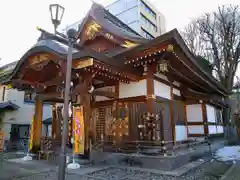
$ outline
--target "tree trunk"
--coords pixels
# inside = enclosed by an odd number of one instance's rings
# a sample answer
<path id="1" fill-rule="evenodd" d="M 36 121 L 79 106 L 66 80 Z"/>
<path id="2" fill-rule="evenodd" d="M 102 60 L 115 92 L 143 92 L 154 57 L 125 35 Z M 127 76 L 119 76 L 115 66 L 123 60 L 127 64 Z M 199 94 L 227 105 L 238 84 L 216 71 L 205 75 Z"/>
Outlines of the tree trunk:
<path id="1" fill-rule="evenodd" d="M 228 103 L 228 108 L 225 108 L 222 113 L 223 120 L 224 130 L 224 136 L 225 140 L 230 141 L 228 140 L 232 140 L 236 138 L 236 133 L 232 133 L 234 132 L 234 130 L 231 124 L 232 124 L 231 121 L 232 112 L 231 114 L 232 104 L 232 102 L 230 98 L 231 97 L 226 97 L 224 100 L 227 105 Z"/>

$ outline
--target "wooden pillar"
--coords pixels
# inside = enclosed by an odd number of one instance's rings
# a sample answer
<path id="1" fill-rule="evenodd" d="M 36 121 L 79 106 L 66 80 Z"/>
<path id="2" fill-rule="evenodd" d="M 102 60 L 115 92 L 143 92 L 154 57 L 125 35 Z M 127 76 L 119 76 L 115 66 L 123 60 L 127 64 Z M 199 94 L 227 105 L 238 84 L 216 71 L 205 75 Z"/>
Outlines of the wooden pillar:
<path id="1" fill-rule="evenodd" d="M 174 114 L 174 98 L 173 89 L 172 82 L 170 82 L 170 120 L 172 131 L 172 136 L 173 144 L 175 144 L 176 140 L 175 129 Z"/>
<path id="2" fill-rule="evenodd" d="M 184 104 L 185 102 L 184 107 L 184 112 L 185 124 L 187 131 L 187 139 L 189 135 L 188 121 L 187 116 L 187 105 L 185 101 Z"/>
<path id="3" fill-rule="evenodd" d="M 52 139 L 55 140 L 56 139 L 57 127 L 57 112 L 56 103 L 53 103 L 52 106 Z"/>
<path id="4" fill-rule="evenodd" d="M 147 88 L 146 86 L 147 96 L 147 110 L 149 113 L 153 113 L 154 110 L 153 109 L 154 102 L 155 98 L 154 89 L 154 83 L 153 70 L 153 66 L 152 66 L 149 65 L 144 67 L 144 72 L 146 76 L 146 84 Z"/>
<path id="5" fill-rule="evenodd" d="M 89 157 L 91 149 L 90 140 L 89 136 L 90 132 L 89 133 L 90 128 L 91 112 L 91 96 L 88 92 L 89 85 L 91 85 L 92 77 L 92 75 L 90 74 L 86 74 L 85 76 L 80 79 L 81 87 L 79 90 L 80 97 L 80 101 L 83 106 L 84 122 L 84 133 L 85 137 L 84 146 L 84 151 L 85 149 L 84 155 L 87 157 Z"/>
<path id="6" fill-rule="evenodd" d="M 207 118 L 206 105 L 205 103 L 202 103 L 202 111 L 203 119 L 204 133 L 205 136 L 208 136 L 209 133 L 208 126 L 207 120 L 208 122 Z"/>
<path id="7" fill-rule="evenodd" d="M 43 103 L 39 95 L 37 95 L 36 98 L 35 103 L 35 107 L 34 122 L 33 129 L 34 127 L 33 134 L 33 146 L 32 151 L 38 151 L 40 149 L 41 139 L 42 123 L 43 107 Z"/>

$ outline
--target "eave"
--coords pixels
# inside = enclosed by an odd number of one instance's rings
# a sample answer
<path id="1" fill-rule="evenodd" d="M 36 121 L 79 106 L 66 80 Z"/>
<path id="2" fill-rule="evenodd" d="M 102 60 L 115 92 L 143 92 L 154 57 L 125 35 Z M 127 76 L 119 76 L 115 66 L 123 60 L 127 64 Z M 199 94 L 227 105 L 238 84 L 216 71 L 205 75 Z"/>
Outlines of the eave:
<path id="1" fill-rule="evenodd" d="M 173 30 L 166 33 L 146 43 L 140 45 L 131 49 L 125 51 L 113 57 L 115 59 L 119 61 L 120 59 L 124 59 L 126 65 L 129 64 L 133 63 L 137 61 L 142 61 L 147 60 L 152 57 L 151 56 L 157 52 L 157 53 L 161 53 L 162 51 L 166 50 L 169 45 L 173 46 L 174 51 L 172 51 L 174 56 L 178 59 L 180 60 L 179 56 L 177 55 L 180 53 L 183 60 L 182 62 L 189 70 L 190 71 L 214 89 L 220 94 L 224 96 L 227 96 L 228 94 L 227 90 L 215 79 L 201 68 L 197 62 L 196 58 L 190 51 L 184 42 L 184 41 L 181 36 L 177 30 L 178 29 L 173 29 Z M 189 62 L 190 63 L 185 63 L 185 59 Z M 174 53 L 175 49 L 178 54 Z"/>

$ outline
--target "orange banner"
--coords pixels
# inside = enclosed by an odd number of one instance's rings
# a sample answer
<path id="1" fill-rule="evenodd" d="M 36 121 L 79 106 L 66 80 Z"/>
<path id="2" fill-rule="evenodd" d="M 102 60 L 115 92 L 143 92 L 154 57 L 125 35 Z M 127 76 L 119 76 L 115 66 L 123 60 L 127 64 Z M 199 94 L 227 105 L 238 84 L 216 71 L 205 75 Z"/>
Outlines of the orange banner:
<path id="1" fill-rule="evenodd" d="M 82 106 L 80 107 L 74 107 L 73 110 L 73 126 L 74 144 L 74 151 L 73 149 L 74 154 L 84 154 L 84 142 L 85 138 L 84 133 L 84 121 L 83 112 L 83 108 Z"/>

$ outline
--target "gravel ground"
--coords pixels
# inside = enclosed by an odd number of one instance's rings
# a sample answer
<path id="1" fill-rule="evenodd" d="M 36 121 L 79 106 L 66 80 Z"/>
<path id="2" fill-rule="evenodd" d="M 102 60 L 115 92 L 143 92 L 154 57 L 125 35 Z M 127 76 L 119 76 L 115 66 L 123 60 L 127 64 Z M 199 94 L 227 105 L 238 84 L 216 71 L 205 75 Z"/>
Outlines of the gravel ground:
<path id="1" fill-rule="evenodd" d="M 138 179 L 147 180 L 198 180 L 218 180 L 227 170 L 231 165 L 232 164 L 228 164 L 217 161 L 212 161 L 214 162 L 209 162 L 205 163 L 197 168 L 179 177 L 175 177 L 171 176 L 157 174 L 144 172 L 136 170 L 132 170 L 119 168 L 110 168 L 106 170 L 103 170 L 97 171 L 93 173 L 88 174 L 89 176 L 103 178 L 103 179 L 114 180 L 120 179 L 123 180 L 140 180 Z"/>
<path id="2" fill-rule="evenodd" d="M 117 167 L 109 168 L 105 169 L 86 174 L 85 176 L 81 176 L 76 174 L 71 173 L 73 174 L 68 173 L 66 176 L 66 180 L 219 180 L 220 178 L 227 170 L 231 165 L 232 164 L 228 164 L 217 161 L 212 161 L 214 162 L 207 162 L 195 169 L 179 177 L 176 177 L 158 174 L 145 172 L 137 170 L 132 170 L 125 168 L 115 168 Z M 56 171 L 48 171 L 47 172 L 39 173 L 37 174 L 35 173 L 24 177 L 12 179 L 10 180 L 57 180 L 57 175 Z M 11 179 L 3 179 L 5 180 L 9 180 Z"/>

